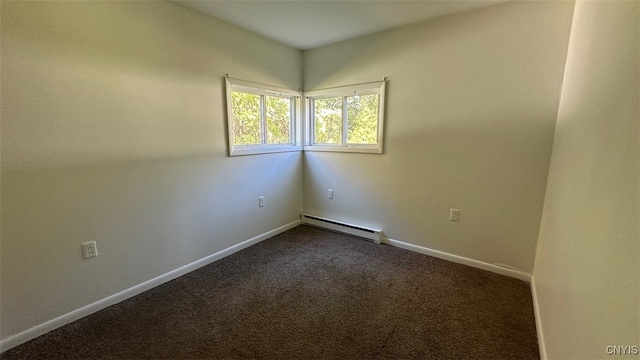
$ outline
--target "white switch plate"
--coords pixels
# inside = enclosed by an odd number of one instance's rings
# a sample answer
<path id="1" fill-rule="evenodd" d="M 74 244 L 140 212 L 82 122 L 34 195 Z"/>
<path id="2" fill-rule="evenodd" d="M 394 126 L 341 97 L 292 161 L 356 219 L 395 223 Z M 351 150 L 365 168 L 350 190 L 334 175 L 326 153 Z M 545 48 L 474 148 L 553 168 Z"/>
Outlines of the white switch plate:
<path id="1" fill-rule="evenodd" d="M 333 199 L 334 194 L 334 190 L 332 189 L 328 189 L 328 199 Z"/>
<path id="2" fill-rule="evenodd" d="M 89 241 L 91 242 L 86 242 L 82 244 L 82 250 L 83 258 L 86 259 L 98 256 L 97 250 L 97 246 L 95 241 Z"/>
<path id="3" fill-rule="evenodd" d="M 449 220 L 454 221 L 459 221 L 460 211 L 459 209 L 450 209 L 450 213 Z"/>
<path id="4" fill-rule="evenodd" d="M 260 196 L 259 199 L 259 207 L 264 207 L 265 205 L 265 196 Z"/>

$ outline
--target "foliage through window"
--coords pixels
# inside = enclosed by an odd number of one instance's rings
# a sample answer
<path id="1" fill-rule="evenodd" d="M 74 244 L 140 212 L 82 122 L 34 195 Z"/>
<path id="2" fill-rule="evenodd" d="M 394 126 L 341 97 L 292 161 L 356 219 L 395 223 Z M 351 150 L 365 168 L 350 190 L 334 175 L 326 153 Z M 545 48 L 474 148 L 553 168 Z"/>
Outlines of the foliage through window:
<path id="1" fill-rule="evenodd" d="M 314 120 L 315 142 L 325 144 L 338 144 L 341 142 L 342 134 L 342 98 L 338 97 L 333 98 L 317 99 L 314 102 Z"/>
<path id="2" fill-rule="evenodd" d="M 229 143 L 229 152 L 230 156 L 300 150 L 298 115 L 300 92 L 232 79 L 227 79 L 227 100 Z"/>
<path id="3" fill-rule="evenodd" d="M 304 93 L 308 100 L 308 125 L 306 150 L 358 152 L 382 153 L 384 109 L 384 96 L 385 82 L 374 83 L 313 91 Z"/>
<path id="4" fill-rule="evenodd" d="M 304 149 L 314 151 L 327 151 L 383 153 L 385 81 L 380 82 L 311 91 L 304 94 L 306 101 L 301 103 L 301 92 L 229 78 L 227 78 L 227 115 L 229 139 L 229 156 L 302 150 L 303 127 L 301 121 L 301 105 L 306 105 L 306 123 L 304 135 Z"/>

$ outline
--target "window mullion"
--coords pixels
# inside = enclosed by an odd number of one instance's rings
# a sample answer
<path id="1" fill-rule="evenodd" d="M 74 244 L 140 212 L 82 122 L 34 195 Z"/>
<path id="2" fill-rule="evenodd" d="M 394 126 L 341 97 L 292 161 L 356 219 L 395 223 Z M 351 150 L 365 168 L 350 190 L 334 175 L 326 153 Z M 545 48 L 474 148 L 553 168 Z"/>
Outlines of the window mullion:
<path id="1" fill-rule="evenodd" d="M 343 95 L 342 100 L 342 145 L 346 145 L 347 143 L 348 118 L 347 109 L 347 97 Z"/>
<path id="2" fill-rule="evenodd" d="M 293 97 L 291 98 L 290 99 L 290 113 L 289 134 L 290 143 L 292 146 L 294 141 L 293 139 L 297 138 L 297 130 L 295 124 L 297 121 L 297 110 L 298 110 L 296 105 L 297 101 L 297 98 Z"/>
<path id="3" fill-rule="evenodd" d="M 267 144 L 267 133 L 268 135 L 267 127 L 266 106 L 266 97 L 265 95 L 261 95 L 261 116 L 262 138 L 262 144 L 265 145 Z"/>
<path id="4" fill-rule="evenodd" d="M 315 117 L 315 102 L 313 98 L 310 98 L 308 104 L 308 109 L 306 109 L 306 111 L 308 118 L 308 127 L 307 131 L 309 132 L 310 145 L 314 145 L 317 143 L 315 131 L 316 122 Z"/>

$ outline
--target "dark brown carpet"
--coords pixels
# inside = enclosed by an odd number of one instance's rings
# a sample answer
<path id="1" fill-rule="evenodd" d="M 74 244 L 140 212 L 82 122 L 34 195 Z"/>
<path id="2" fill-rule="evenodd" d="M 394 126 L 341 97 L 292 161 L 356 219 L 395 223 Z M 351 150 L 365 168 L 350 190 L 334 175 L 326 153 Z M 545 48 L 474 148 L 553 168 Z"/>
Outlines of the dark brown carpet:
<path id="1" fill-rule="evenodd" d="M 155 359 L 163 358 L 262 359 L 464 359 L 528 359 L 539 358 L 530 289 L 525 282 L 404 250 L 306 226 L 300 226 L 205 267 L 47 334 L 1 354 L 3 359 L 96 359 L 100 358 Z"/>

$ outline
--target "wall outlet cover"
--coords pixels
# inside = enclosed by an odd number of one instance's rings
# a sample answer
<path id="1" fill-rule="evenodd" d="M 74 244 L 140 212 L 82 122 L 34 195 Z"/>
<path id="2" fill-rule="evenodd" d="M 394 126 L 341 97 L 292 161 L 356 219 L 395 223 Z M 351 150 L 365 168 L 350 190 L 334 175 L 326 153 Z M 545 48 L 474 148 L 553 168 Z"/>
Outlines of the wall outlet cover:
<path id="1" fill-rule="evenodd" d="M 98 255 L 97 250 L 97 245 L 95 241 L 92 241 L 88 242 L 82 243 L 82 250 L 83 258 L 86 259 L 99 256 Z"/>
<path id="2" fill-rule="evenodd" d="M 460 210 L 458 209 L 450 209 L 450 213 L 449 220 L 457 222 L 458 220 L 459 222 Z"/>

